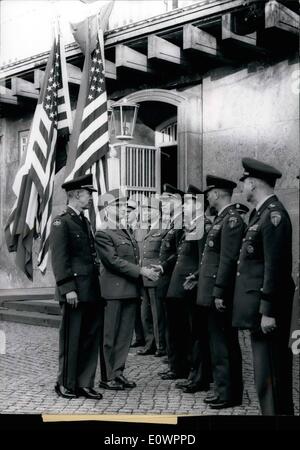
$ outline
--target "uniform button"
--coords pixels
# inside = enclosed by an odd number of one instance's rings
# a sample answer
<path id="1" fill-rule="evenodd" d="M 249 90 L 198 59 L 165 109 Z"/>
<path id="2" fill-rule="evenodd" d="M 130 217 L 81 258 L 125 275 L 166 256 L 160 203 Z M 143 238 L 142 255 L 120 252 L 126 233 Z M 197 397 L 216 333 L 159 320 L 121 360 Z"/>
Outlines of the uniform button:
<path id="1" fill-rule="evenodd" d="M 237 264 L 240 264 L 240 261 L 238 259 Z"/>
<path id="2" fill-rule="evenodd" d="M 240 272 L 237 272 L 237 276 L 240 276 Z"/>
<path id="3" fill-rule="evenodd" d="M 213 278 L 216 278 L 216 275 L 213 275 Z"/>
<path id="4" fill-rule="evenodd" d="M 246 239 L 244 238 L 242 240 L 244 243 Z"/>
<path id="5" fill-rule="evenodd" d="M 74 273 L 74 276 L 77 276 L 77 273 Z"/>

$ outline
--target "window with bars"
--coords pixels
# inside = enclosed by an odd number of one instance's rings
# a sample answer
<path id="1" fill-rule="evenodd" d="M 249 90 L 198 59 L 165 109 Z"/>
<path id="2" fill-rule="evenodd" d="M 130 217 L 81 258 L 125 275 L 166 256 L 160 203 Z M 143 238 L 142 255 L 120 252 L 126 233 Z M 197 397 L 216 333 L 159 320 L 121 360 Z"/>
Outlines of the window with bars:
<path id="1" fill-rule="evenodd" d="M 141 201 L 142 197 L 144 196 L 148 197 L 157 193 L 160 193 L 160 150 L 156 147 L 136 145 L 125 145 L 121 147 L 120 161 L 121 163 L 120 171 L 121 175 L 121 186 L 125 187 L 129 195 L 137 201 Z"/>

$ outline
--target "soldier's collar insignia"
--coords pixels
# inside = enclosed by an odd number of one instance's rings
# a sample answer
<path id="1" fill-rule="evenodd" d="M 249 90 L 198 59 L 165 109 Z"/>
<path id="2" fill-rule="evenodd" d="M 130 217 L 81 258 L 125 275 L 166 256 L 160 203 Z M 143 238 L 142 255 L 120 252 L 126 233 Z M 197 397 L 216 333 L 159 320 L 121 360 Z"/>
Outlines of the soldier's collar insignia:
<path id="1" fill-rule="evenodd" d="M 277 227 L 281 221 L 282 216 L 281 216 L 280 212 L 276 211 L 272 211 L 270 215 L 270 218 L 273 225 Z"/>
<path id="2" fill-rule="evenodd" d="M 257 231 L 257 230 L 259 226 L 260 225 L 256 224 L 252 226 L 249 228 L 249 231 Z"/>
<path id="3" fill-rule="evenodd" d="M 53 226 L 58 226 L 62 224 L 60 223 L 62 223 L 60 219 L 56 219 L 55 221 L 54 219 Z"/>
<path id="4" fill-rule="evenodd" d="M 216 224 L 218 225 L 213 225 L 213 229 L 218 230 L 221 228 L 221 225 Z"/>
<path id="5" fill-rule="evenodd" d="M 237 217 L 233 216 L 229 218 L 229 226 L 230 228 L 234 228 L 237 224 L 238 220 L 237 221 Z"/>

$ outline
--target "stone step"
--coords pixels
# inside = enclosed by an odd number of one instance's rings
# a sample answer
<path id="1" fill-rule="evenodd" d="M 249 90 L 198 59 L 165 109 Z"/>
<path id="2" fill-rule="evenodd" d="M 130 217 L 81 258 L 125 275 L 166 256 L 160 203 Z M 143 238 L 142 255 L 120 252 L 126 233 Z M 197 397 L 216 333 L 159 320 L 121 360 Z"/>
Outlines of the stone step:
<path id="1" fill-rule="evenodd" d="M 20 311 L 4 308 L 0 307 L 0 321 L 6 321 L 33 325 L 50 327 L 54 328 L 58 328 L 60 324 L 60 316 L 51 314 L 46 314 L 38 312 Z"/>
<path id="2" fill-rule="evenodd" d="M 34 300 L 30 301 L 26 300 L 20 300 L 18 301 L 4 301 L 1 306 L 10 310 L 22 311 L 35 312 L 47 314 L 52 315 L 60 315 L 60 308 L 58 302 L 51 300 Z"/>
<path id="3" fill-rule="evenodd" d="M 53 300 L 54 296 L 55 289 L 50 287 L 44 287 L 42 288 L 26 288 L 20 289 L 22 288 L 12 289 L 0 289 L 0 304 L 4 302 L 11 301 L 16 301 L 21 300 L 19 301 L 30 300 Z"/>

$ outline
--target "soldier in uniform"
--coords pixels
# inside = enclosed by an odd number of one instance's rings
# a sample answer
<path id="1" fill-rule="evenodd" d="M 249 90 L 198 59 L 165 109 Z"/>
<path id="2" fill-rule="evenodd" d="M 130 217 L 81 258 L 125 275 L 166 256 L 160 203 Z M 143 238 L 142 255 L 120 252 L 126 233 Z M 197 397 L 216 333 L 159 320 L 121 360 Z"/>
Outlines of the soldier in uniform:
<path id="1" fill-rule="evenodd" d="M 142 319 L 146 344 L 144 349 L 137 352 L 138 355 L 144 355 L 153 354 L 158 357 L 166 356 L 165 327 L 165 320 L 163 304 L 157 293 L 157 287 L 158 281 L 155 282 L 143 277 L 143 284 Z M 148 222 L 149 227 L 142 240 L 140 250 L 140 264 L 146 267 L 150 267 L 159 263 L 159 254 L 162 241 L 168 230 L 162 229 L 161 224 L 161 218 L 160 203 L 157 198 L 151 198 L 145 205 L 141 204 L 145 222 Z"/>
<path id="2" fill-rule="evenodd" d="M 182 201 L 184 194 L 184 192 L 169 184 L 165 183 L 163 186 L 163 192 L 160 198 L 161 202 L 162 216 L 162 229 L 167 231 L 161 243 L 159 255 L 159 264 L 152 266 L 159 272 L 160 276 L 157 287 L 157 295 L 163 305 L 165 318 L 165 336 L 167 355 L 167 361 L 171 368 L 174 357 L 174 348 L 173 343 L 170 339 L 167 317 L 166 303 L 166 297 L 171 277 L 177 258 L 177 245 L 182 233 Z M 165 375 L 171 370 L 170 369 L 159 372 L 159 375 Z"/>
<path id="3" fill-rule="evenodd" d="M 139 253 L 138 246 L 130 229 L 122 227 L 122 220 L 126 214 L 126 206 L 127 198 L 118 190 L 113 190 L 99 197 L 99 207 L 104 208 L 103 229 L 97 231 L 95 239 L 97 253 L 101 261 L 100 277 L 102 294 L 107 303 L 105 310 L 104 325 L 104 341 L 103 345 L 107 379 L 100 382 L 100 386 L 106 389 L 115 390 L 136 387 L 135 382 L 129 380 L 123 375 L 133 333 L 137 303 L 140 296 L 141 275 L 156 281 L 158 277 L 153 269 L 141 267 L 139 265 Z"/>
<path id="4" fill-rule="evenodd" d="M 299 296 L 299 265 L 300 263 L 298 258 L 297 272 L 296 277 L 296 284 L 294 297 L 293 304 L 292 315 L 290 331 L 290 340 L 289 344 L 291 348 L 295 339 L 300 337 L 300 306 L 299 301 L 300 303 Z M 299 174 L 297 177 L 299 181 Z"/>
<path id="5" fill-rule="evenodd" d="M 55 297 L 59 301 L 62 312 L 62 319 L 59 334 L 59 370 L 58 379 L 55 389 L 58 395 L 68 399 L 82 396 L 93 399 L 101 399 L 102 395 L 94 390 L 94 381 L 98 357 L 98 350 L 103 312 L 103 302 L 101 298 L 94 240 L 89 223 L 82 212 L 89 207 L 91 199 L 91 193 L 95 190 L 92 185 L 92 175 L 85 175 L 64 183 L 62 187 L 66 190 L 68 198 L 68 206 L 65 212 L 54 219 L 51 230 L 50 243 L 53 270 L 56 282 L 56 290 Z"/>
<path id="6" fill-rule="evenodd" d="M 203 387 L 208 389 L 211 378 L 211 369 L 209 345 L 207 317 L 207 308 L 200 306 L 195 303 L 193 306 L 192 315 L 192 337 L 193 343 L 191 365 L 191 369 L 187 380 L 178 382 L 175 384 L 176 388 L 182 389 L 184 393 L 193 393 L 204 390 Z M 201 239 L 198 240 L 199 263 L 199 267 L 207 235 L 212 226 L 212 223 L 214 211 L 211 212 L 206 194 L 204 197 L 204 209 L 205 213 L 204 220 L 204 233 Z M 186 278 L 184 285 L 184 288 L 188 290 L 194 289 L 198 285 L 199 269 L 198 270 Z"/>
<path id="7" fill-rule="evenodd" d="M 233 189 L 238 185 L 230 180 L 210 175 L 207 175 L 207 198 L 211 207 L 215 208 L 218 213 L 208 234 L 204 248 L 200 265 L 197 298 L 197 304 L 208 307 L 208 327 L 213 377 L 216 392 L 212 395 L 206 397 L 205 401 L 214 409 L 219 409 L 241 404 L 243 387 L 242 378 L 242 363 L 237 330 L 232 327 L 232 305 L 236 267 L 245 225 L 236 208 L 232 205 L 231 200 Z"/>
<path id="8" fill-rule="evenodd" d="M 171 343 L 174 351 L 170 363 L 170 370 L 166 373 L 161 375 L 162 379 L 172 380 L 179 378 L 187 378 L 190 371 L 192 347 L 192 333 L 191 320 L 193 307 L 196 297 L 196 289 L 188 290 L 184 289 L 184 284 L 188 275 L 196 271 L 198 267 L 198 237 L 192 236 L 193 233 L 197 234 L 189 221 L 185 220 L 183 232 L 177 243 L 177 257 L 166 297 L 167 318 Z M 196 211 L 196 197 L 201 191 L 190 185 L 188 190 L 189 198 L 185 198 L 184 207 L 184 214 L 191 219 L 193 211 Z M 207 384 L 202 388 L 207 388 Z M 202 231 L 201 238 L 203 234 L 203 226 Z"/>
<path id="9" fill-rule="evenodd" d="M 243 189 L 247 199 L 255 207 L 251 214 L 242 245 L 239 258 L 234 297 L 233 325 L 237 327 L 251 330 L 251 338 L 256 389 L 258 395 L 261 411 L 263 415 L 293 414 L 292 385 L 292 353 L 288 346 L 289 338 L 292 302 L 295 286 L 291 275 L 292 269 L 292 228 L 289 216 L 285 208 L 274 194 L 275 181 L 282 176 L 281 172 L 269 165 L 251 158 L 244 158 L 242 162 L 244 169 L 244 173 L 241 179 L 244 183 Z"/>
<path id="10" fill-rule="evenodd" d="M 128 226 L 134 234 L 135 239 L 139 243 L 138 239 L 137 234 L 140 230 L 140 220 L 138 210 L 138 206 L 136 201 L 132 199 L 128 199 L 127 204 L 127 218 Z M 141 347 L 145 345 L 143 326 L 141 316 L 141 303 L 142 302 L 138 301 L 136 312 L 134 332 L 135 338 L 131 345 L 132 348 Z"/>

